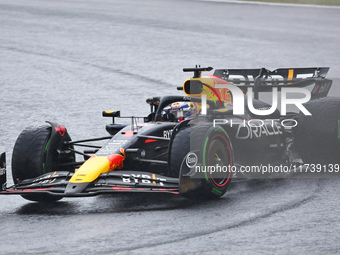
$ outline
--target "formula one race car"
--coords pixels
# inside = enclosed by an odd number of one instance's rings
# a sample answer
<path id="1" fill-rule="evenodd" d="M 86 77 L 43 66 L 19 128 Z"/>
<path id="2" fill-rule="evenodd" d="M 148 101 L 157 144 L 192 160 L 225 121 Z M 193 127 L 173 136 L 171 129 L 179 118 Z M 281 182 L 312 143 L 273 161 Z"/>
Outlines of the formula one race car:
<path id="1" fill-rule="evenodd" d="M 162 192 L 182 195 L 186 197 L 204 197 L 216 198 L 225 194 L 234 178 L 244 177 L 244 173 L 240 169 L 252 166 L 272 166 L 307 163 L 330 164 L 339 162 L 339 141 L 338 126 L 340 99 L 326 97 L 333 82 L 325 78 L 329 68 L 295 68 L 270 71 L 266 69 L 217 69 L 213 75 L 200 77 L 202 71 L 212 71 L 211 67 L 205 68 L 197 67 L 185 68 L 184 72 L 194 72 L 194 77 L 185 81 L 183 86 L 177 89 L 185 92 L 185 96 L 174 96 L 154 97 L 146 100 L 152 111 L 141 123 L 137 117 L 131 117 L 131 125 L 116 124 L 115 120 L 120 117 L 120 111 L 105 111 L 102 116 L 113 118 L 113 123 L 105 126 L 110 136 L 72 141 L 64 125 L 49 122 L 45 125 L 27 128 L 19 136 L 14 147 L 12 159 L 12 174 L 15 185 L 6 188 L 5 154 L 1 155 L 0 165 L 1 195 L 18 194 L 29 200 L 38 201 L 56 201 L 64 197 L 76 197 L 121 192 Z M 257 100 L 262 92 L 272 93 L 272 105 Z M 287 112 L 287 104 L 293 104 L 301 111 L 297 113 Z M 277 108 L 279 92 L 281 92 L 281 113 Z M 92 141 L 106 141 L 103 146 L 93 145 Z M 299 98 L 292 99 L 287 97 L 292 93 L 299 94 Z M 84 152 L 75 148 L 88 147 Z M 314 86 L 311 92 L 304 87 Z M 83 159 L 79 161 L 75 155 L 80 155 Z"/>

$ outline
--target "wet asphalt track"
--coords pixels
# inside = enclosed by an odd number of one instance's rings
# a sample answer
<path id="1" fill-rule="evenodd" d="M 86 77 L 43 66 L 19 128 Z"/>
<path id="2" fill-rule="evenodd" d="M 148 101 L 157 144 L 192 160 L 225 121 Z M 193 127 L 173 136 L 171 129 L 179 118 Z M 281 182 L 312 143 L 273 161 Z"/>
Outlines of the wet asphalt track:
<path id="1" fill-rule="evenodd" d="M 144 98 L 150 96 L 179 93 L 176 89 L 189 75 L 181 72 L 181 68 L 198 64 L 220 68 L 242 68 L 265 67 L 272 69 L 279 67 L 331 66 L 330 77 L 339 77 L 340 8 L 293 7 L 189 1 L 89 1 L 12 1 L 0 0 L 0 147 L 8 152 L 8 166 L 16 138 L 24 127 L 51 120 L 65 124 L 73 139 L 105 135 L 104 125 L 110 120 L 101 118 L 101 110 L 120 109 L 124 115 L 145 115 L 149 110 Z M 216 201 L 196 203 L 174 196 L 125 195 L 67 199 L 51 205 L 32 203 L 15 196 L 0 196 L 0 254 L 175 254 L 332 254 L 340 252 L 340 208 L 339 204 L 340 180 L 292 179 L 288 180 L 257 180 L 235 183 L 228 194 Z"/>

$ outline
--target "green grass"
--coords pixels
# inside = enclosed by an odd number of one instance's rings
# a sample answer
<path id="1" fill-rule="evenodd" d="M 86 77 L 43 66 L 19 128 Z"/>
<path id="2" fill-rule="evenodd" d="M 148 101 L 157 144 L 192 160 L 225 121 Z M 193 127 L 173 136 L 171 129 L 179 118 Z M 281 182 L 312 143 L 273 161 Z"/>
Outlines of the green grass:
<path id="1" fill-rule="evenodd" d="M 340 0 L 246 0 L 249 1 L 254 1 L 267 2 L 284 3 L 289 3 L 304 4 L 308 4 L 325 5 L 329 5 L 340 6 Z"/>

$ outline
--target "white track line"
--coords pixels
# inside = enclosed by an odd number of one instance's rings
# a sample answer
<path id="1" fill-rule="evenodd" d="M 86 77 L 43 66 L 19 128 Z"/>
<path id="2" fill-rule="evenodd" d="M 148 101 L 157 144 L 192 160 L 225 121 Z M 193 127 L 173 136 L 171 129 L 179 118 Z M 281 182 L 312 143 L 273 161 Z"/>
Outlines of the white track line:
<path id="1" fill-rule="evenodd" d="M 278 6 L 291 7 L 295 7 L 314 8 L 319 8 L 336 9 L 340 9 L 340 6 L 323 5 L 309 4 L 302 4 L 288 3 L 284 3 L 264 2 L 250 1 L 234 0 L 198 0 L 196 1 L 207 2 L 216 2 L 235 3 L 245 4 L 262 5 Z"/>

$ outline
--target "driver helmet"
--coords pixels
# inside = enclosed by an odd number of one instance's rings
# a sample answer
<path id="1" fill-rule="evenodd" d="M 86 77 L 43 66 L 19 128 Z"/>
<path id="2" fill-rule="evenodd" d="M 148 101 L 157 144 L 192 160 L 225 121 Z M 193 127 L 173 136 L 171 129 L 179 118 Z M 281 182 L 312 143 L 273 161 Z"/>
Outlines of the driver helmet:
<path id="1" fill-rule="evenodd" d="M 172 103 L 169 110 L 169 113 L 174 115 L 179 122 L 180 122 L 188 118 L 193 115 L 197 114 L 198 112 L 198 108 L 197 103 L 189 102 L 174 102 L 176 103 Z"/>

